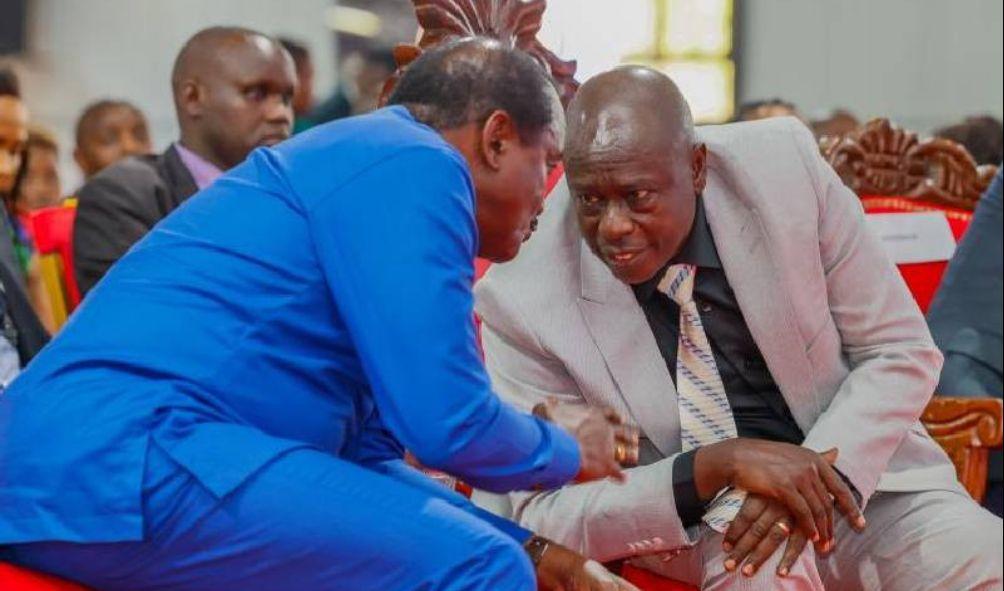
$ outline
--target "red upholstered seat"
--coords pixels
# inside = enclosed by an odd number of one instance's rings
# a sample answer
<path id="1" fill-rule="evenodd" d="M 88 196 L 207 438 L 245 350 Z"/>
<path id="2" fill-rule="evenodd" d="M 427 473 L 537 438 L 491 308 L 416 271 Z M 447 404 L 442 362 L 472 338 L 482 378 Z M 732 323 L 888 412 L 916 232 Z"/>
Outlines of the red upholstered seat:
<path id="1" fill-rule="evenodd" d="M 68 204 L 41 209 L 31 212 L 29 216 L 36 247 L 41 255 L 57 254 L 62 261 L 63 281 L 67 296 L 69 312 L 73 310 L 80 302 L 80 295 L 74 273 L 73 260 L 73 229 L 76 211 L 75 202 L 68 200 Z"/>
<path id="2" fill-rule="evenodd" d="M 968 227 L 972 217 L 972 211 L 935 205 L 918 201 L 911 198 L 862 195 L 861 200 L 867 214 L 937 211 L 944 213 L 956 242 L 960 240 Z M 947 267 L 948 261 L 920 263 L 897 264 L 899 270 L 922 312 L 926 313 Z"/>
<path id="3" fill-rule="evenodd" d="M 0 562 L 0 590 L 5 591 L 89 591 L 85 587 L 47 575 L 31 571 L 6 563 Z"/>
<path id="4" fill-rule="evenodd" d="M 632 583 L 643 591 L 697 591 L 697 587 L 687 584 L 655 575 L 649 571 L 637 568 L 627 564 L 623 568 L 621 573 L 623 578 Z"/>

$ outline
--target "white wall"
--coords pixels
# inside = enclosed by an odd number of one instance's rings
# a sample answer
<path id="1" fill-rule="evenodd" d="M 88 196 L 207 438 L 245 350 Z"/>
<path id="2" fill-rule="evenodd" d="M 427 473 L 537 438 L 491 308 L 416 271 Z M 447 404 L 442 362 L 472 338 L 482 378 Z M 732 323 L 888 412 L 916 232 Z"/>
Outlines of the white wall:
<path id="1" fill-rule="evenodd" d="M 65 191 L 72 191 L 79 185 L 80 177 L 71 157 L 73 126 L 82 108 L 91 101 L 103 98 L 123 98 L 133 102 L 145 112 L 150 122 L 155 147 L 160 150 L 177 137 L 177 132 L 169 84 L 170 70 L 177 52 L 186 39 L 201 28 L 214 25 L 239 25 L 278 35 L 288 35 L 306 42 L 313 49 L 316 73 L 315 93 L 323 98 L 333 85 L 335 73 L 333 37 L 324 22 L 323 13 L 333 0 L 31 0 L 29 17 L 29 52 L 18 64 L 25 95 L 35 121 L 52 129 L 62 142 L 61 166 Z"/>
<path id="2" fill-rule="evenodd" d="M 835 107 L 846 107 L 863 119 L 875 116 L 888 116 L 914 130 L 925 131 L 979 112 L 1002 116 L 1004 53 L 1004 5 L 1000 0 L 735 0 L 742 3 L 740 101 L 778 96 L 798 104 L 808 116 L 818 115 Z"/>

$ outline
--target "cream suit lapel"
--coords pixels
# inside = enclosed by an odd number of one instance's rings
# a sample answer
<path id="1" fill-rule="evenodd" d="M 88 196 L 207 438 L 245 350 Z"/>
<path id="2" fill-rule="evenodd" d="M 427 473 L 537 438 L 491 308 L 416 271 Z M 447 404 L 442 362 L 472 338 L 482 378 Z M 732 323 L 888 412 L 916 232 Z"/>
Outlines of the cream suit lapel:
<path id="1" fill-rule="evenodd" d="M 645 434 L 665 457 L 677 452 L 681 449 L 676 391 L 646 318 L 630 287 L 617 280 L 602 261 L 593 254 L 581 240 L 580 257 L 582 285 L 582 294 L 578 304 L 589 331 L 601 353 L 634 419 Z"/>
<path id="2" fill-rule="evenodd" d="M 706 214 L 725 273 L 754 340 L 758 346 L 773 377 L 802 431 L 807 433 L 818 414 L 814 389 L 813 374 L 807 354 L 806 345 L 797 326 L 788 290 L 778 267 L 781 263 L 771 252 L 763 222 L 753 203 L 764 203 L 764 199 L 753 199 L 756 186 L 743 171 L 741 166 L 709 153 L 708 183 L 703 197 Z"/>

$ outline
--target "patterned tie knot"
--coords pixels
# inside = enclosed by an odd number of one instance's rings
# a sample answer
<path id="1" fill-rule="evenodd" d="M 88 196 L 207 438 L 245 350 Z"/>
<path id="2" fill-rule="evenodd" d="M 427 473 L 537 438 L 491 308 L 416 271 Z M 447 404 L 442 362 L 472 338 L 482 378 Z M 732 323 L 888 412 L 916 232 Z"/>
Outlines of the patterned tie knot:
<path id="1" fill-rule="evenodd" d="M 676 264 L 670 266 L 659 285 L 659 290 L 665 293 L 681 307 L 685 305 L 693 302 L 693 293 L 694 281 L 696 269 L 694 265 L 684 264 Z"/>

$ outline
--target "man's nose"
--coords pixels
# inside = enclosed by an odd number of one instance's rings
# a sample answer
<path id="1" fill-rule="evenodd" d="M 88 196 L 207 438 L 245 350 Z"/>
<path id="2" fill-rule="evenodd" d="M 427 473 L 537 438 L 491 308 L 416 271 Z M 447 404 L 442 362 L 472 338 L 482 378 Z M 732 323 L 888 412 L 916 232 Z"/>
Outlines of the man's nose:
<path id="1" fill-rule="evenodd" d="M 599 228 L 599 233 L 607 243 L 616 242 L 632 232 L 634 228 L 634 223 L 629 216 L 622 205 L 615 201 L 611 203 L 604 211 L 600 219 Z"/>
<path id="2" fill-rule="evenodd" d="M 265 119 L 271 123 L 284 124 L 288 126 L 292 126 L 293 116 L 293 108 L 291 102 L 285 99 L 281 96 L 273 96 L 266 102 L 265 111 Z"/>

